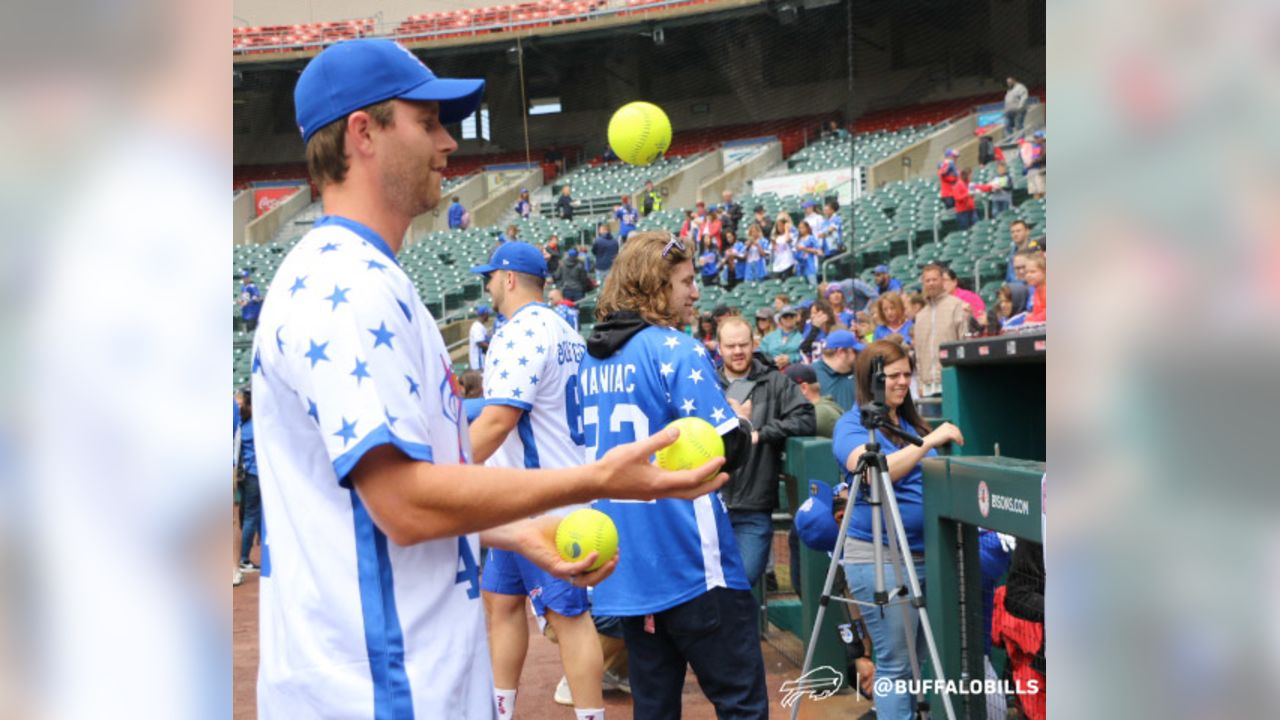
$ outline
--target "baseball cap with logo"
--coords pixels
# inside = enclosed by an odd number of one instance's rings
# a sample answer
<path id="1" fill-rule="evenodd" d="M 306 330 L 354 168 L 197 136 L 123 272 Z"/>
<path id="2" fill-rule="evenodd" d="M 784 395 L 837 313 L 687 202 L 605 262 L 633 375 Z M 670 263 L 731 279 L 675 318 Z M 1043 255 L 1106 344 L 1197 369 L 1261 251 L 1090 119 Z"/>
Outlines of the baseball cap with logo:
<path id="1" fill-rule="evenodd" d="M 440 123 L 447 124 L 457 123 L 474 113 L 479 106 L 486 82 L 482 79 L 438 78 L 425 64 L 406 48 L 391 40 L 378 38 L 364 38 L 344 41 L 331 45 L 313 58 L 299 75 L 294 94 L 296 119 L 304 144 L 320 129 L 354 111 L 391 99 L 415 101 L 437 101 L 440 105 Z"/>
<path id="2" fill-rule="evenodd" d="M 529 243 L 518 241 L 512 241 L 503 244 L 496 250 L 489 262 L 483 265 L 472 267 L 471 272 L 479 274 L 488 274 L 497 270 L 506 270 L 528 274 L 541 278 L 545 278 L 547 273 L 547 267 L 541 251 Z"/>
<path id="3" fill-rule="evenodd" d="M 833 498 L 848 486 L 842 483 L 834 488 L 822 480 L 809 480 L 810 495 L 799 507 L 794 518 L 794 525 L 798 536 L 804 544 L 814 550 L 822 552 L 833 552 L 839 537 L 839 526 L 833 515 Z"/>

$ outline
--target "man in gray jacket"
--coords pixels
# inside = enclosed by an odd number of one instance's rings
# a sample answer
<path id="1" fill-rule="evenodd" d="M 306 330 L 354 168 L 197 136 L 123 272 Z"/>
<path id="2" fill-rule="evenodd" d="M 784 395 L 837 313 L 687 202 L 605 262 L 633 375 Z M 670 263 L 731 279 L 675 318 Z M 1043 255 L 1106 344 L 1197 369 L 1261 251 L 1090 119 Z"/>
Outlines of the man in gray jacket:
<path id="1" fill-rule="evenodd" d="M 1012 77 L 1007 77 L 1006 81 L 1008 89 L 1004 102 L 1005 124 L 1005 138 L 1011 138 L 1015 132 L 1021 132 L 1023 128 L 1029 95 L 1027 87 Z"/>
<path id="2" fill-rule="evenodd" d="M 741 417 L 752 424 L 752 442 L 747 457 L 720 492 L 727 507 L 748 580 L 753 585 L 759 581 L 769 557 L 772 537 L 772 512 L 777 505 L 781 455 L 787 437 L 815 435 L 816 417 L 814 407 L 804 396 L 794 382 L 778 370 L 770 358 L 754 351 L 751 328 L 741 316 L 728 316 L 719 325 L 717 335 L 723 363 L 720 378 L 730 402 Z"/>

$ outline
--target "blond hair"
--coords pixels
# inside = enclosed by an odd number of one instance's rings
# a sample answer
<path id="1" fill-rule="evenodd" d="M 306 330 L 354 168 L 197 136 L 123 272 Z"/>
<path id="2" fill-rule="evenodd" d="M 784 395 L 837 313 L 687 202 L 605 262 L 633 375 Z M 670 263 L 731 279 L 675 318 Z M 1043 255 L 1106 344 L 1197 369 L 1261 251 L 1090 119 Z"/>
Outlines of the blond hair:
<path id="1" fill-rule="evenodd" d="M 679 263 L 690 263 L 692 248 L 685 244 L 685 250 L 673 245 L 664 257 L 663 252 L 673 237 L 670 233 L 659 231 L 632 232 L 616 258 L 600 296 L 596 311 L 597 321 L 603 321 L 613 314 L 622 311 L 636 312 L 650 324 L 676 328 L 682 323 L 679 310 L 670 306 L 671 277 Z"/>

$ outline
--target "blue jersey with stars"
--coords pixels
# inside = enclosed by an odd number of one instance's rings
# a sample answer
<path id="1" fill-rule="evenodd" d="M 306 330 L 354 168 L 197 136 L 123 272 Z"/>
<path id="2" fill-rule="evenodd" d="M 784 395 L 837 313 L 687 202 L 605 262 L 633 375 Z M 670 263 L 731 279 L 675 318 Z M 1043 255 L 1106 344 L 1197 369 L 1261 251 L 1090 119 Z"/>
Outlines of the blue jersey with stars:
<path id="1" fill-rule="evenodd" d="M 261 638 L 258 683 L 258 717 L 435 717 L 446 707 L 450 717 L 491 720 L 494 714 L 492 680 L 480 594 L 478 535 L 442 538 L 403 547 L 391 542 L 375 523 L 352 485 L 351 471 L 370 449 L 390 445 L 411 459 L 439 464 L 467 463 L 471 452 L 460 395 L 441 333 L 387 244 L 368 227 L 340 217 L 322 217 L 283 261 L 267 293 L 254 343 L 253 382 L 255 446 L 264 513 L 260 607 Z"/>
<path id="2" fill-rule="evenodd" d="M 530 303 L 518 309 L 492 339 L 485 361 L 484 386 L 486 405 L 504 405 L 522 410 L 515 428 L 485 463 L 490 466 L 522 468 L 558 468 L 579 466 L 585 463 L 578 375 L 579 365 L 585 352 L 584 340 L 549 307 L 541 303 Z"/>
<path id="3" fill-rule="evenodd" d="M 620 562 L 616 571 L 596 588 L 592 596 L 593 612 L 608 616 L 636 616 L 660 612 L 700 596 L 714 588 L 749 589 L 727 511 L 718 494 L 712 492 L 693 501 L 672 499 L 643 502 L 601 499 L 593 506 L 609 515 L 618 527 Z M 650 436 L 677 418 L 695 416 L 709 421 L 723 436 L 739 424 L 716 380 L 715 372 L 700 341 L 671 328 L 649 327 L 634 335 L 619 351 L 605 360 L 586 355 L 579 371 L 587 460 L 596 460 L 615 446 Z"/>

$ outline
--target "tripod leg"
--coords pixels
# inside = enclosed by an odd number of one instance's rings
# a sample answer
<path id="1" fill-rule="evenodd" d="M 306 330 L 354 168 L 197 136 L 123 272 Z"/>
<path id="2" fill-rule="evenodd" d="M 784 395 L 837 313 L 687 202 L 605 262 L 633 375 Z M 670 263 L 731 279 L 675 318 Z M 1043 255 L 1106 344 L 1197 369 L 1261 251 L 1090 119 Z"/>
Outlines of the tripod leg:
<path id="1" fill-rule="evenodd" d="M 917 647 L 919 629 L 918 624 L 918 614 L 915 623 L 907 602 L 899 602 L 899 609 L 901 613 L 907 653 L 913 678 L 919 680 L 923 678 Z M 906 592 L 908 601 L 911 597 L 910 588 L 906 579 L 904 562 L 915 563 L 913 558 L 901 551 L 895 532 L 888 535 L 889 547 L 889 557 L 895 581 L 895 591 L 901 590 Z M 921 692 L 916 694 L 917 708 L 925 707 L 925 696 Z M 927 712 L 922 712 L 920 717 L 927 717 Z"/>
<path id="2" fill-rule="evenodd" d="M 801 676 L 809 672 L 812 668 L 813 659 L 816 649 L 818 636 L 822 629 L 825 617 L 825 612 L 830 600 L 831 592 L 834 583 L 836 572 L 839 567 L 844 551 L 844 542 L 853 513 L 851 503 L 843 516 L 837 536 L 836 545 L 831 555 L 831 561 L 828 567 L 813 627 L 807 645 Z M 791 720 L 796 720 L 803 697 L 802 695 L 794 704 L 791 709 Z"/>
<path id="3" fill-rule="evenodd" d="M 918 610 L 920 624 L 924 634 L 936 680 L 945 681 L 943 668 L 926 608 L 923 600 L 921 587 L 913 563 L 907 562 L 902 564 L 906 574 L 910 598 Z M 891 478 L 885 465 L 880 468 L 878 474 L 889 516 L 898 547 L 909 549 L 909 542 L 893 490 Z M 939 692 L 948 720 L 955 720 L 956 716 L 950 695 L 945 692 Z"/>

